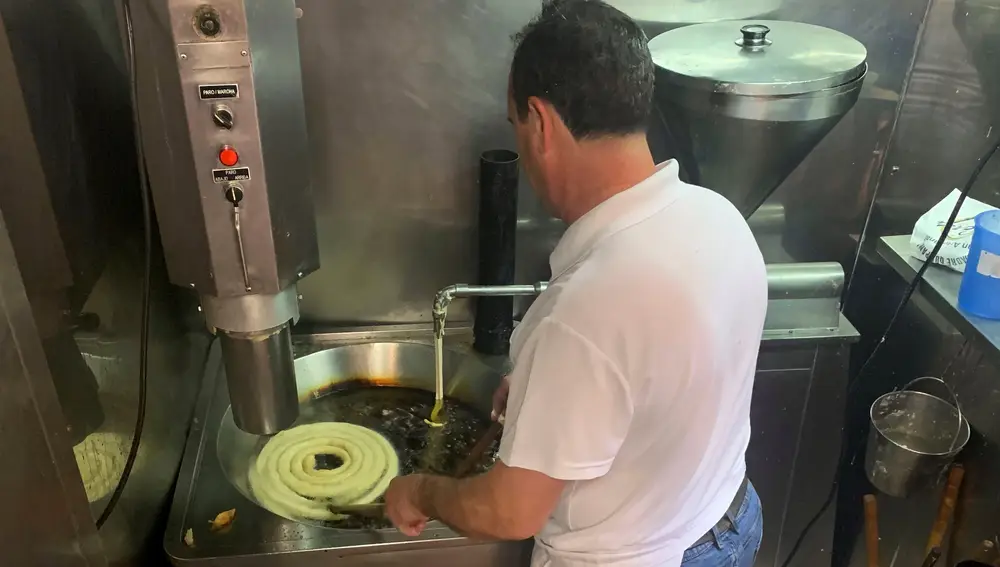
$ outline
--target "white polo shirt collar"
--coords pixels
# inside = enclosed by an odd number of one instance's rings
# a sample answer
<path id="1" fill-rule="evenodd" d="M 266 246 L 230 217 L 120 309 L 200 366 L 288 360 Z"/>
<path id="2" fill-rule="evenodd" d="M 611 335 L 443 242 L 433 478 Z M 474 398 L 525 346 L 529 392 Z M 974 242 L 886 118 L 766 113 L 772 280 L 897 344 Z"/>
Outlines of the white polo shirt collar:
<path id="1" fill-rule="evenodd" d="M 550 257 L 551 279 L 555 280 L 580 261 L 603 239 L 644 220 L 668 206 L 677 198 L 679 192 L 673 189 L 681 187 L 678 163 L 673 159 L 658 165 L 654 174 L 632 187 L 615 195 L 601 203 L 568 227 Z"/>

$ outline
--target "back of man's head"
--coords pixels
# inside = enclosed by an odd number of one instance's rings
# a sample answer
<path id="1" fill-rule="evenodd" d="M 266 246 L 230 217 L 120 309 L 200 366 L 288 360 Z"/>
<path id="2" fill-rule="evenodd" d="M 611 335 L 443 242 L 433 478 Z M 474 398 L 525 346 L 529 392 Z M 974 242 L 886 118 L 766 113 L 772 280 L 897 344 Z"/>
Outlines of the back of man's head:
<path id="1" fill-rule="evenodd" d="M 645 34 L 636 22 L 620 11 L 600 0 L 545 0 L 540 14 L 519 33 L 510 75 L 510 94 L 521 119 L 528 113 L 528 97 L 536 97 L 551 104 L 577 140 L 641 133 L 645 131 L 651 112 L 654 83 L 654 69 Z"/>

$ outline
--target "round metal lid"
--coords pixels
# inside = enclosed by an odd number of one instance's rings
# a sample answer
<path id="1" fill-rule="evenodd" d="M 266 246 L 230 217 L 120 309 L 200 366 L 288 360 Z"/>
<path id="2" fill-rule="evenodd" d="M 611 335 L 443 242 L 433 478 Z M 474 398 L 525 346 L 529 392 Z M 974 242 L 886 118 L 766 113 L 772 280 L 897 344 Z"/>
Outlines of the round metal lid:
<path id="1" fill-rule="evenodd" d="M 659 75 L 675 85 L 708 91 L 744 95 L 781 95 L 804 94 L 842 85 L 862 77 L 866 70 L 867 50 L 859 41 L 834 30 L 805 23 L 765 20 L 745 20 L 718 22 L 692 25 L 665 32 L 650 41 L 649 46 L 655 64 L 661 71 Z"/>
<path id="2" fill-rule="evenodd" d="M 781 7 L 782 0 L 672 0 L 668 3 L 661 0 L 608 0 L 609 4 L 636 20 L 643 22 L 684 25 L 727 20 L 755 18 L 775 11 Z"/>

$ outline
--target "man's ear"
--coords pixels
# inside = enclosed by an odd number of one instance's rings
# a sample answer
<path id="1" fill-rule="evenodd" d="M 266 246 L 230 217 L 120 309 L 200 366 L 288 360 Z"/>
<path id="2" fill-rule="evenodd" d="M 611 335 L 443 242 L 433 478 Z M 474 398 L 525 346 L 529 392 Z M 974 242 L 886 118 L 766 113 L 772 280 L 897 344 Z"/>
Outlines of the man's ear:
<path id="1" fill-rule="evenodd" d="M 550 104 L 537 97 L 532 96 L 528 98 L 527 104 L 528 108 L 528 115 L 527 119 L 530 135 L 532 136 L 535 147 L 543 154 L 547 153 L 553 148 L 553 136 L 555 124 L 554 120 L 556 116 L 554 109 Z"/>

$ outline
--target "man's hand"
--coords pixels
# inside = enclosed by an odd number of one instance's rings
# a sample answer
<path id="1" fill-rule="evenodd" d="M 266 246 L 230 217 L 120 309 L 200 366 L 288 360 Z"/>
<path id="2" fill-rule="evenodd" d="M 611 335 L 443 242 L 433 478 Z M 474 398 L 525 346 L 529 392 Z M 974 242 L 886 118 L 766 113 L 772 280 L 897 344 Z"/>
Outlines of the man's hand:
<path id="1" fill-rule="evenodd" d="M 419 535 L 432 517 L 464 536 L 482 540 L 519 540 L 532 537 L 545 525 L 563 490 L 565 482 L 531 470 L 508 467 L 499 460 L 490 471 L 482 475 L 462 479 L 422 474 L 395 478 L 385 494 L 387 516 L 400 531 L 409 536 Z"/>
<path id="2" fill-rule="evenodd" d="M 494 421 L 501 421 L 505 414 L 508 397 L 509 393 L 510 385 L 508 378 L 504 377 L 501 383 L 493 394 L 491 419 Z"/>
<path id="3" fill-rule="evenodd" d="M 412 537 L 418 536 L 426 527 L 429 517 L 419 509 L 420 492 L 423 481 L 423 475 L 410 475 L 395 478 L 390 484 L 385 494 L 386 508 L 386 513 L 389 519 L 397 529 L 405 535 Z"/>

